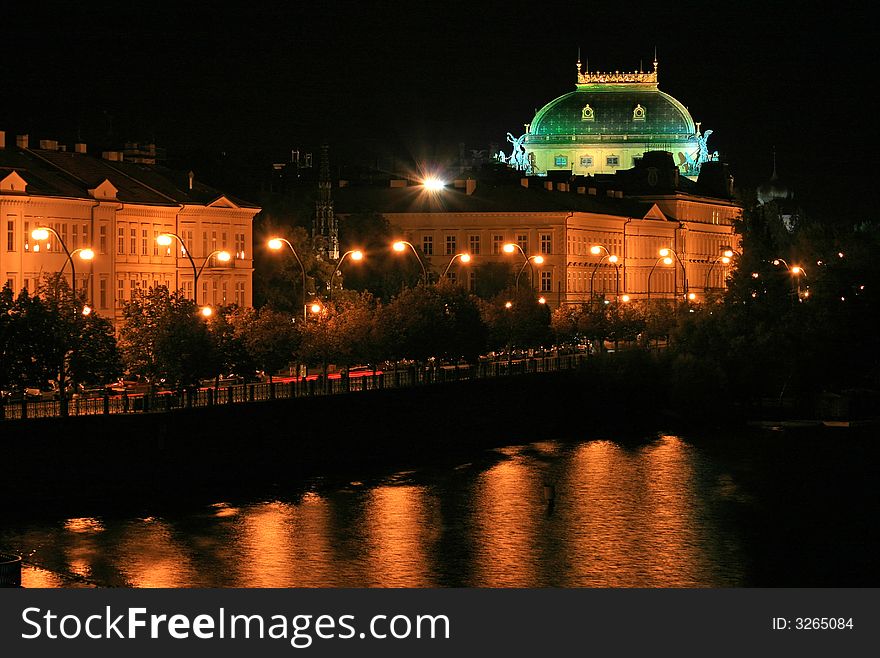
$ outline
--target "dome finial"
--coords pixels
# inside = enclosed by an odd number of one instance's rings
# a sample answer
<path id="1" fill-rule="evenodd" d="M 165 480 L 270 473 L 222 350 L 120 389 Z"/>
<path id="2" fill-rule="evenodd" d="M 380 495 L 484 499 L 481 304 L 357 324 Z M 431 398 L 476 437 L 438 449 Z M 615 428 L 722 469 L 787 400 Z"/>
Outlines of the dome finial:
<path id="1" fill-rule="evenodd" d="M 577 63 L 576 62 L 578 76 L 579 75 L 580 75 L 582 71 L 581 56 L 581 51 L 580 46 L 578 46 Z"/>

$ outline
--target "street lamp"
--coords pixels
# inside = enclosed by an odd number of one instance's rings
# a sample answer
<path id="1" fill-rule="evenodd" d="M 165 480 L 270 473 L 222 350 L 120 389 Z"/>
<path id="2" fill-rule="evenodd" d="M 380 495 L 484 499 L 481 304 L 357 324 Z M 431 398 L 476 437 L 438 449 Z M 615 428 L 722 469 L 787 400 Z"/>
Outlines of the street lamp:
<path id="1" fill-rule="evenodd" d="M 461 262 L 466 264 L 471 261 L 471 256 L 467 253 L 458 253 L 453 256 L 450 260 L 445 269 L 443 273 L 443 278 L 445 278 L 449 270 L 456 258 L 460 258 Z"/>
<path id="2" fill-rule="evenodd" d="M 678 254 L 673 249 L 667 248 L 661 248 L 658 253 L 660 257 L 668 258 L 671 253 L 682 268 L 684 279 L 684 296 L 687 297 L 688 293 L 688 284 L 687 271 Z M 677 290 L 674 290 L 674 297 L 677 297 Z M 665 264 L 671 264 L 670 262 Z"/>
<path id="3" fill-rule="evenodd" d="M 651 280 L 655 269 L 657 265 L 663 262 L 664 265 L 673 265 L 673 259 L 668 256 L 660 256 L 650 270 L 648 279 L 647 288 L 647 300 L 650 301 L 651 287 Z"/>
<path id="4" fill-rule="evenodd" d="M 341 266 L 346 257 L 350 255 L 352 260 L 357 261 L 363 260 L 364 256 L 363 252 L 360 250 L 349 250 L 343 254 L 329 280 L 329 297 L 332 301 L 333 282 L 334 278 L 340 271 Z"/>
<path id="5" fill-rule="evenodd" d="M 208 254 L 201 266 L 197 268 L 191 254 L 190 250 L 183 239 L 176 233 L 169 232 L 163 233 L 156 237 L 157 243 L 162 246 L 170 246 L 175 238 L 180 244 L 191 265 L 193 272 L 193 299 L 198 305 L 198 280 L 203 270 L 212 257 L 216 255 L 218 260 L 222 262 L 229 262 L 231 259 L 231 255 L 228 251 L 222 250 L 215 250 Z"/>
<path id="6" fill-rule="evenodd" d="M 409 242 L 405 240 L 397 240 L 392 245 L 393 250 L 399 253 L 405 251 L 407 247 L 408 247 L 416 257 L 421 267 L 425 285 L 427 285 L 428 281 L 427 271 L 425 266 L 415 247 Z"/>
<path id="7" fill-rule="evenodd" d="M 284 238 L 276 237 L 268 240 L 268 247 L 273 250 L 276 251 L 280 250 L 285 244 L 289 247 L 301 269 L 302 277 L 302 303 L 304 322 L 307 318 L 306 289 L 306 272 L 303 264 L 291 242 Z"/>
<path id="8" fill-rule="evenodd" d="M 609 250 L 604 245 L 596 245 L 591 247 L 590 252 L 594 255 L 598 255 L 604 250 L 604 254 L 594 266 L 591 274 L 590 283 L 590 303 L 591 309 L 593 304 L 594 282 L 594 276 L 600 264 L 607 258 L 609 262 L 613 264 L 615 268 L 616 283 L 615 288 L 615 298 L 619 300 L 619 284 L 620 280 L 618 263 L 619 259 L 615 254 L 611 254 Z"/>
<path id="9" fill-rule="evenodd" d="M 70 252 L 63 240 L 56 230 L 48 226 L 42 226 L 34 229 L 31 233 L 31 237 L 36 241 L 44 241 L 48 239 L 50 233 L 55 236 L 65 253 L 66 260 L 58 274 L 62 274 L 68 261 L 72 269 L 71 290 L 72 295 L 75 299 L 75 284 L 76 280 L 75 263 L 73 259 L 73 255 L 79 253 L 81 260 L 90 261 L 94 258 L 94 251 L 89 248 L 78 248 Z"/>
<path id="10" fill-rule="evenodd" d="M 796 283 L 797 285 L 797 293 L 799 299 L 801 292 L 800 283 L 800 278 L 802 274 L 805 278 L 807 275 L 803 267 L 798 265 L 790 265 L 783 259 L 777 258 L 772 261 L 772 265 L 779 266 L 781 262 L 789 272 L 797 277 Z"/>
<path id="11" fill-rule="evenodd" d="M 531 268 L 530 262 L 532 261 L 539 266 L 543 264 L 544 260 L 543 256 L 539 255 L 529 256 L 526 261 L 520 269 L 517 275 L 515 283 L 515 287 L 518 293 L 518 282 L 521 275 L 525 269 L 528 264 Z M 530 282 L 533 288 L 534 286 L 534 280 L 533 273 L 530 273 Z"/>
<path id="12" fill-rule="evenodd" d="M 530 270 L 530 281 L 532 286 L 534 286 L 534 270 L 530 262 L 533 260 L 539 265 L 543 263 L 543 257 L 541 256 L 528 257 L 520 245 L 516 243 L 505 243 L 502 248 L 504 253 L 511 254 L 518 250 L 524 259 L 524 263 L 517 276 L 516 281 L 516 287 L 518 291 L 518 284 L 519 276 L 527 265 Z"/>
<path id="13" fill-rule="evenodd" d="M 422 182 L 422 184 L 426 191 L 433 192 L 438 192 L 443 190 L 445 186 L 445 182 L 435 177 L 429 177 L 431 176 L 425 178 Z"/>
<path id="14" fill-rule="evenodd" d="M 722 251 L 721 255 L 715 258 L 707 272 L 704 290 L 708 295 L 710 278 L 712 272 L 716 264 L 720 262 L 724 265 L 728 265 L 731 261 L 733 251 L 729 249 Z"/>

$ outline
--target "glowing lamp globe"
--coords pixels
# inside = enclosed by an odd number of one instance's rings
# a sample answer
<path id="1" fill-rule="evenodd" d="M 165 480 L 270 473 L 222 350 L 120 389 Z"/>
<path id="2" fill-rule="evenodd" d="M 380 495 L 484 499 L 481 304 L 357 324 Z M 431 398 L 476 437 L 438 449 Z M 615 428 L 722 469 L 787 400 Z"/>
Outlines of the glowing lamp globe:
<path id="1" fill-rule="evenodd" d="M 352 260 L 359 261 L 363 259 L 364 258 L 364 254 L 361 250 L 356 250 L 351 253 L 351 256 Z"/>
<path id="2" fill-rule="evenodd" d="M 273 250 L 277 250 L 281 249 L 283 245 L 283 241 L 278 238 L 272 238 L 267 243 L 269 248 Z"/>
<path id="3" fill-rule="evenodd" d="M 49 236 L 48 230 L 43 228 L 35 228 L 31 234 L 33 239 L 40 241 L 47 240 Z"/>
<path id="4" fill-rule="evenodd" d="M 81 250 L 79 254 L 80 258 L 83 260 L 89 261 L 94 259 L 95 255 L 94 251 L 90 248 L 86 248 Z"/>
<path id="5" fill-rule="evenodd" d="M 165 234 L 160 234 L 156 239 L 157 243 L 161 246 L 168 246 L 172 244 L 173 238 L 171 235 Z"/>
<path id="6" fill-rule="evenodd" d="M 394 251 L 401 252 L 405 250 L 406 246 L 404 242 L 402 241 L 396 241 L 398 242 L 394 242 L 392 246 Z"/>

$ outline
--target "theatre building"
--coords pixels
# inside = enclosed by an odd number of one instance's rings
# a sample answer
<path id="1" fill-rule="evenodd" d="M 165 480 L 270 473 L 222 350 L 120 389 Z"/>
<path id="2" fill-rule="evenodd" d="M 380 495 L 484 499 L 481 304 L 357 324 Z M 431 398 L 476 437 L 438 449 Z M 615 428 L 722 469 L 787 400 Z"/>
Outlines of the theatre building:
<path id="1" fill-rule="evenodd" d="M 551 306 L 589 301 L 591 293 L 609 300 L 627 295 L 629 299 L 676 299 L 692 293 L 698 298 L 722 288 L 732 262 L 724 254 L 729 250 L 739 251 L 733 224 L 742 212 L 732 196 L 732 180 L 721 162 L 705 162 L 697 182 L 682 175 L 669 152 L 648 152 L 639 159 L 634 168 L 603 177 L 553 176 L 526 176 L 460 179 L 432 191 L 416 181 L 394 180 L 379 186 L 359 186 L 343 181 L 334 193 L 340 224 L 353 212 L 380 212 L 401 236 L 419 249 L 437 276 L 451 263 L 448 276 L 472 290 L 482 262 L 509 262 L 516 271 L 525 266 L 519 285 L 532 284 Z M 470 264 L 451 259 L 460 252 L 471 255 Z M 510 242 L 519 247 L 507 254 L 503 247 Z"/>

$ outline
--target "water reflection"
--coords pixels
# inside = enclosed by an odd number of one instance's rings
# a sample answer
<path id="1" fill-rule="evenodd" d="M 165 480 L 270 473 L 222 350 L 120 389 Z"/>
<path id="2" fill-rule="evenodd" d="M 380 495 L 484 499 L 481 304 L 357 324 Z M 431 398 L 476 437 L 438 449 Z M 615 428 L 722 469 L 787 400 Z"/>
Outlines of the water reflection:
<path id="1" fill-rule="evenodd" d="M 320 488 L 287 500 L 225 501 L 144 518 L 88 517 L 0 530 L 0 547 L 22 553 L 29 564 L 23 578 L 28 587 L 71 586 L 82 582 L 137 587 L 421 587 L 444 586 L 509 587 L 654 587 L 733 586 L 744 582 L 744 561 L 738 532 L 718 515 L 718 503 L 749 505 L 735 479 L 678 436 L 663 436 L 649 443 L 626 447 L 610 440 L 568 444 L 545 442 L 502 449 L 479 461 L 435 471 L 399 473 L 372 483 Z"/>

